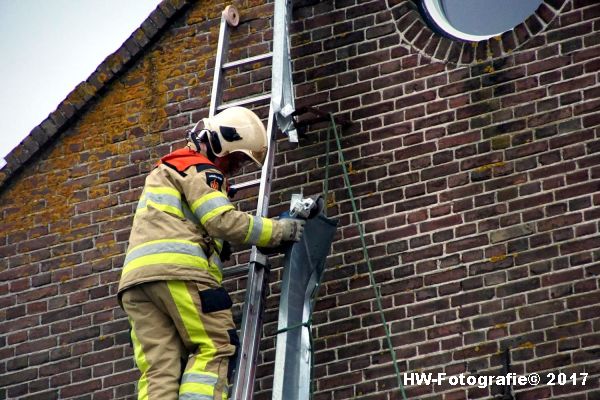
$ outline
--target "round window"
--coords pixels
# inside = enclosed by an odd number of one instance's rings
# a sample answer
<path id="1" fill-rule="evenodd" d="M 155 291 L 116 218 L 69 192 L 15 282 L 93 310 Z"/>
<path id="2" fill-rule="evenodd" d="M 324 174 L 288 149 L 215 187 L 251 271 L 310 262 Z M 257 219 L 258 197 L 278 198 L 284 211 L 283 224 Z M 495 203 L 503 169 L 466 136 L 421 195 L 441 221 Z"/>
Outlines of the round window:
<path id="1" fill-rule="evenodd" d="M 543 0 L 421 0 L 421 7 L 432 28 L 450 37 L 465 41 L 482 41 L 511 29 L 526 19 L 535 12 Z"/>

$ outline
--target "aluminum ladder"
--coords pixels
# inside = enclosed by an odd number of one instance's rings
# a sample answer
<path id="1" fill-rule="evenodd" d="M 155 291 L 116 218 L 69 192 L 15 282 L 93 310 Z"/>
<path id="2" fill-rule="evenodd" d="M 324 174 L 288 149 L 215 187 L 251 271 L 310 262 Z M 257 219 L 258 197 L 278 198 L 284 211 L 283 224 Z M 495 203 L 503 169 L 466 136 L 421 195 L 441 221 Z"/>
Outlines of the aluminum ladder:
<path id="1" fill-rule="evenodd" d="M 291 72 L 290 45 L 289 27 L 291 22 L 292 0 L 275 0 L 273 20 L 273 52 L 236 61 L 228 62 L 229 38 L 231 29 L 239 24 L 239 12 L 232 6 L 228 6 L 222 13 L 209 112 L 210 117 L 227 108 L 235 106 L 245 106 L 271 100 L 267 126 L 268 142 L 268 150 L 262 169 L 260 179 L 232 186 L 236 191 L 259 184 L 259 191 L 256 212 L 257 216 L 266 216 L 268 210 L 275 150 L 275 142 L 277 127 L 288 136 L 290 141 L 297 142 L 297 133 L 293 124 L 293 114 L 295 110 Z M 241 343 L 235 377 L 233 383 L 231 399 L 240 400 L 251 400 L 253 396 L 257 357 L 259 351 L 265 295 L 268 282 L 268 258 L 253 246 L 248 267 L 230 268 L 225 271 L 225 277 L 235 275 L 247 271 L 248 275 L 241 329 Z M 223 81 L 223 74 L 226 70 L 268 59 L 272 59 L 271 93 L 226 103 L 222 103 Z"/>

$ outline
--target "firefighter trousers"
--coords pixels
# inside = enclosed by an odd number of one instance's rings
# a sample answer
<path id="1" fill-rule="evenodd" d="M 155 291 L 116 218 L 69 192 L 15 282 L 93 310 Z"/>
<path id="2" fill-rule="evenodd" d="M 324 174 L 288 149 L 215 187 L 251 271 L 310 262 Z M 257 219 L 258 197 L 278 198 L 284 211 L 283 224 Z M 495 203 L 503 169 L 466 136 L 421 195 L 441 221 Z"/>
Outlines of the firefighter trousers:
<path id="1" fill-rule="evenodd" d="M 231 312 L 231 300 L 225 289 L 218 287 L 210 287 L 202 283 L 187 281 L 158 281 L 141 284 L 128 289 L 122 295 L 123 308 L 128 315 L 131 327 L 131 337 L 134 349 L 135 362 L 141 373 L 138 383 L 138 400 L 220 400 L 227 399 L 228 386 L 239 344 Z"/>

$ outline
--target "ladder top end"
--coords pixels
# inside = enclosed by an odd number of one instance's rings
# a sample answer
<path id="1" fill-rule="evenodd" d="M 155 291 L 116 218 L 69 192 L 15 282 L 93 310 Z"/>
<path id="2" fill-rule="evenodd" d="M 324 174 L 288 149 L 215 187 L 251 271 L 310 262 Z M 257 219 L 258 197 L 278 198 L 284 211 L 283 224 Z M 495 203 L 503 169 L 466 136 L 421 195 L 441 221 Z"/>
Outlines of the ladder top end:
<path id="1" fill-rule="evenodd" d="M 223 17 L 230 26 L 234 27 L 238 25 L 240 20 L 239 12 L 238 12 L 237 8 L 231 5 L 229 5 L 223 10 L 222 15 Z"/>

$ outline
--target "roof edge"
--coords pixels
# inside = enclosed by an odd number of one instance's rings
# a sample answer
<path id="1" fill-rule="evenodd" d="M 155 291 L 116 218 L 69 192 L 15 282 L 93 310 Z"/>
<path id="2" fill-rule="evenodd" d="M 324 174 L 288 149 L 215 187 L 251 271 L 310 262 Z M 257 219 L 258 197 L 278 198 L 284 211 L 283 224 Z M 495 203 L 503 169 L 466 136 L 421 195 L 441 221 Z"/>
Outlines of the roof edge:
<path id="1" fill-rule="evenodd" d="M 107 57 L 86 80 L 77 85 L 48 117 L 35 127 L 31 131 L 5 158 L 6 163 L 0 170 L 0 191 L 4 189 L 8 183 L 24 165 L 48 143 L 57 138 L 65 129 L 96 96 L 100 92 L 117 77 L 127 70 L 132 62 L 138 58 L 161 34 L 164 28 L 195 0 L 163 0 L 158 5 L 141 24 L 118 49 Z"/>

